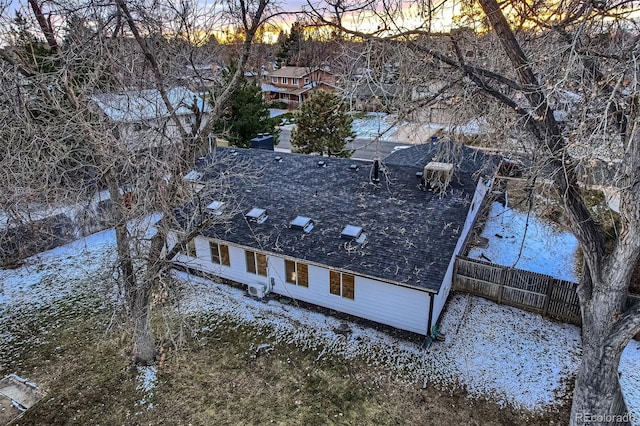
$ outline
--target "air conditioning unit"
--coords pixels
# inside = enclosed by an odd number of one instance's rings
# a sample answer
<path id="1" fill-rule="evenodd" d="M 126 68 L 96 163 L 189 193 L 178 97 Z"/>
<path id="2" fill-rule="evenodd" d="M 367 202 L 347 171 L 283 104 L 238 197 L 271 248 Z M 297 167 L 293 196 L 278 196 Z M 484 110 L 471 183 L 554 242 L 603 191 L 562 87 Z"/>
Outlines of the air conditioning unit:
<path id="1" fill-rule="evenodd" d="M 252 284 L 248 284 L 248 291 L 250 295 L 255 297 L 258 298 L 262 298 L 266 295 L 267 291 L 266 285 L 265 284 L 257 283 L 250 283 Z"/>

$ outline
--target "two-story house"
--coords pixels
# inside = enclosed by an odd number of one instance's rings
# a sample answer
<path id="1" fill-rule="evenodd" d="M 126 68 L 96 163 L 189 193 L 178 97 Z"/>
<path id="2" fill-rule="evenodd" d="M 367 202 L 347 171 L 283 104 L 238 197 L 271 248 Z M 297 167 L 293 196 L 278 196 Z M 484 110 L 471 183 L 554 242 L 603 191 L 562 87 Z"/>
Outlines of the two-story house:
<path id="1" fill-rule="evenodd" d="M 284 67 L 270 73 L 266 82 L 261 83 L 262 91 L 267 102 L 282 102 L 286 104 L 292 109 L 298 108 L 301 103 L 305 101 L 312 91 L 320 89 L 330 92 L 336 91 L 335 82 L 335 76 L 327 70 L 322 68 L 298 67 Z"/>

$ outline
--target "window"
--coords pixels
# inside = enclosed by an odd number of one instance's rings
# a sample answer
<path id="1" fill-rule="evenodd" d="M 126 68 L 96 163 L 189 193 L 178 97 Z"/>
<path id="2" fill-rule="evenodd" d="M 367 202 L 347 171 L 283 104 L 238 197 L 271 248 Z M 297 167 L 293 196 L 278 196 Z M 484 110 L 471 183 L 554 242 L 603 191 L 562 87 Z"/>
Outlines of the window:
<path id="1" fill-rule="evenodd" d="M 288 78 L 286 77 L 282 77 L 281 80 L 282 84 L 288 84 Z"/>
<path id="2" fill-rule="evenodd" d="M 292 84 L 294 85 L 298 85 L 299 83 L 299 79 L 297 78 L 292 78 Z"/>
<path id="3" fill-rule="evenodd" d="M 193 239 L 184 244 L 181 248 L 181 253 L 182 253 L 190 257 L 197 257 L 196 252 L 195 239 Z"/>
<path id="4" fill-rule="evenodd" d="M 304 80 L 304 84 L 309 84 L 310 80 L 309 77 L 305 77 Z"/>
<path id="5" fill-rule="evenodd" d="M 285 270 L 286 282 L 291 284 L 295 284 L 304 287 L 308 287 L 308 265 L 304 263 L 296 262 L 289 260 L 285 260 Z"/>
<path id="6" fill-rule="evenodd" d="M 355 297 L 355 277 L 350 274 L 342 273 L 335 271 L 330 271 L 330 293 L 336 295 L 351 299 L 353 300 Z"/>
<path id="7" fill-rule="evenodd" d="M 210 241 L 209 244 L 211 256 L 211 261 L 214 263 L 223 265 L 230 266 L 229 249 L 227 245 L 217 243 Z"/>
<path id="8" fill-rule="evenodd" d="M 277 84 L 278 82 L 278 77 L 272 77 L 271 79 L 272 83 Z"/>
<path id="9" fill-rule="evenodd" d="M 247 272 L 264 276 L 267 276 L 267 259 L 265 254 L 258 253 L 252 252 L 254 251 L 245 250 Z"/>

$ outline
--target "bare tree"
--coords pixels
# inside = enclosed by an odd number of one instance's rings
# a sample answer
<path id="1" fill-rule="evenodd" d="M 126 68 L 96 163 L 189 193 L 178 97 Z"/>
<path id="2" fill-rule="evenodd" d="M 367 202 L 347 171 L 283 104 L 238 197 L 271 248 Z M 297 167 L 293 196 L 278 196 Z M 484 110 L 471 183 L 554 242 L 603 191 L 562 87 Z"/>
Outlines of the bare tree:
<path id="1" fill-rule="evenodd" d="M 383 1 L 373 10 L 368 2 L 329 2 L 309 4 L 318 19 L 362 40 L 374 39 L 402 45 L 416 53 L 414 57 L 427 69 L 440 71 L 443 91 L 435 91 L 429 101 L 435 101 L 451 94 L 467 104 L 482 104 L 508 119 L 509 131 L 501 130 L 503 138 L 517 138 L 521 147 L 529 149 L 541 164 L 561 198 L 572 230 L 579 240 L 584 264 L 578 291 L 582 317 L 582 360 L 577 372 L 571 417 L 571 424 L 581 424 L 594 419 L 605 419 L 600 424 L 609 424 L 607 416 L 621 415 L 615 401 L 620 392 L 617 371 L 621 352 L 632 337 L 640 331 L 640 302 L 629 306 L 627 302 L 632 275 L 640 257 L 640 132 L 638 112 L 638 22 L 632 18 L 638 11 L 637 2 L 517 2 L 489 0 L 468 3 L 468 19 L 458 21 L 482 29 L 492 29 L 492 33 L 457 30 L 444 35 L 431 33 L 432 19 L 447 2 L 422 2 L 419 22 L 406 20 L 406 10 L 401 10 L 401 2 Z M 615 181 L 620 197 L 620 225 L 615 234 L 605 239 L 605 230 L 587 206 L 579 168 L 598 156 L 619 165 Z M 358 12 L 364 9 L 377 18 L 375 26 L 364 27 L 351 24 Z M 489 120 L 488 125 L 495 127 L 500 123 Z"/>
<path id="2" fill-rule="evenodd" d="M 156 351 L 150 319 L 151 292 L 160 285 L 172 258 L 207 222 L 207 215 L 178 218 L 179 209 L 193 194 L 183 177 L 193 164 L 226 103 L 240 81 L 256 34 L 270 13 L 270 0 L 241 0 L 224 2 L 209 10 L 199 10 L 187 3 L 155 2 L 155 6 L 118 0 L 114 3 L 57 4 L 49 10 L 34 0 L 35 24 L 23 28 L 30 46 L 39 48 L 38 53 L 21 45 L 11 44 L 0 51 L 4 81 L 11 90 L 2 96 L 5 139 L 11 141 L 1 155 L 3 188 L 36 193 L 43 202 L 81 200 L 105 185 L 110 195 L 117 246 L 119 279 L 134 332 L 132 355 L 137 364 L 154 363 Z M 187 99 L 178 104 L 169 97 L 174 75 L 197 50 L 193 39 L 202 31 L 213 31 L 214 25 L 236 26 L 242 38 L 237 60 L 238 69 L 224 89 L 213 95 L 212 107 L 207 108 L 203 100 Z M 123 142 L 121 127 L 104 117 L 95 106 L 95 94 L 133 89 L 141 92 L 153 90 L 165 112 L 159 127 L 132 145 Z M 131 221 L 154 212 L 164 215 L 152 237 L 140 234 Z M 183 230 L 180 241 L 172 250 L 165 250 L 167 234 L 175 228 Z M 184 109 L 191 110 L 193 120 L 185 121 Z M 7 39 L 17 40 L 15 29 Z M 2 16 L 6 23 L 14 22 L 10 17 Z"/>

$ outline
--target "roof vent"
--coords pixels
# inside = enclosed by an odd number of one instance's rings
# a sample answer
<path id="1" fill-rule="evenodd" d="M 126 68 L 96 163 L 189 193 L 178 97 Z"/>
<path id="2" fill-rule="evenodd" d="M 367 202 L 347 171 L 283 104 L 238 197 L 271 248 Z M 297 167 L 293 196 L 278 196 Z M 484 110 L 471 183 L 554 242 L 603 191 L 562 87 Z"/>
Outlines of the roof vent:
<path id="1" fill-rule="evenodd" d="M 282 157 L 280 156 L 276 156 L 275 158 L 274 156 L 274 161 L 279 162 L 280 162 L 282 161 Z"/>
<path id="2" fill-rule="evenodd" d="M 237 157 L 238 153 L 235 149 L 230 151 L 230 155 L 235 157 L 236 155 Z"/>
<path id="3" fill-rule="evenodd" d="M 373 175 L 372 179 L 374 183 L 378 183 L 380 180 L 379 176 L 380 168 L 380 163 L 378 159 L 376 159 L 374 160 L 373 169 Z"/>
<path id="4" fill-rule="evenodd" d="M 290 228 L 294 229 L 298 229 L 303 231 L 308 234 L 314 227 L 314 222 L 310 218 L 302 216 L 298 216 L 290 222 Z"/>
<path id="5" fill-rule="evenodd" d="M 326 162 L 323 160 L 318 160 L 320 161 L 316 161 L 318 162 L 316 163 L 318 167 L 326 167 Z"/>
<path id="6" fill-rule="evenodd" d="M 211 210 L 211 211 L 214 215 L 218 216 L 222 215 L 222 208 L 224 204 L 224 202 L 216 201 L 214 201 L 208 205 L 207 208 Z"/>
<path id="7" fill-rule="evenodd" d="M 415 178 L 422 179 L 423 177 L 423 173 L 422 171 L 418 171 L 419 172 L 416 172 L 415 176 L 417 177 Z"/>
<path id="8" fill-rule="evenodd" d="M 257 208 L 252 208 L 250 211 L 245 214 L 245 217 L 250 221 L 257 223 L 263 223 L 267 220 L 268 216 L 267 217 L 267 212 L 265 209 Z"/>
<path id="9" fill-rule="evenodd" d="M 341 233 L 341 238 L 351 240 L 357 243 L 361 243 L 365 241 L 367 235 L 363 231 L 363 227 L 348 224 L 344 228 Z"/>
<path id="10" fill-rule="evenodd" d="M 350 163 L 349 169 L 353 171 L 358 171 L 359 167 L 357 164 L 353 163 L 351 165 Z"/>

